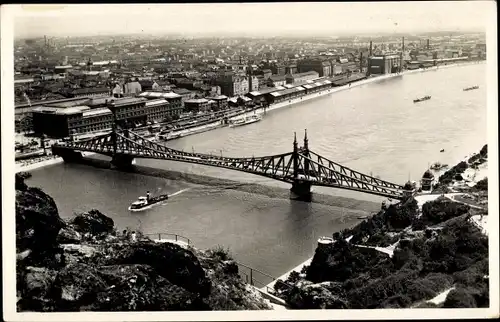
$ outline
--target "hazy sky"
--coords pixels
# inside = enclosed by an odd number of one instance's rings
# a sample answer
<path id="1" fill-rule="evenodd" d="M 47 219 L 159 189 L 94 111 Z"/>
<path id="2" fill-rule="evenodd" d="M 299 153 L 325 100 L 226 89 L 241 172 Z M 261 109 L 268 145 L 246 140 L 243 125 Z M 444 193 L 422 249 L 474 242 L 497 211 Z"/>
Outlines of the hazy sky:
<path id="1" fill-rule="evenodd" d="M 437 2 L 318 3 L 270 3 L 222 4 L 102 5 L 19 6 L 16 10 L 14 26 L 15 37 L 91 35 L 102 35 L 136 33 L 158 34 L 165 33 L 209 33 L 226 32 L 262 35 L 277 35 L 295 33 L 327 33 L 331 34 L 353 32 L 400 32 L 454 30 L 486 30 L 485 23 L 488 16 L 495 8 L 490 1 Z"/>

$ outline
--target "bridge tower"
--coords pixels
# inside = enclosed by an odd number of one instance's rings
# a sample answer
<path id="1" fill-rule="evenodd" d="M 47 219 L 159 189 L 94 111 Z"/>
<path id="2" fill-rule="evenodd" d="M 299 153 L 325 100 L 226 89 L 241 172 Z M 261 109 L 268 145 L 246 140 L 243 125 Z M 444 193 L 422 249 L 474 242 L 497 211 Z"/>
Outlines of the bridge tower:
<path id="1" fill-rule="evenodd" d="M 309 170 L 309 166 L 308 161 L 304 159 L 304 167 L 302 170 L 300 167 L 300 162 L 301 154 L 304 156 L 309 156 L 308 144 L 307 135 L 307 131 L 304 138 L 304 145 L 299 154 L 298 141 L 297 143 L 296 133 L 294 133 L 293 151 L 292 155 L 293 161 L 293 178 L 292 187 L 290 190 L 290 199 L 294 200 L 305 201 L 310 202 L 312 198 L 311 187 L 311 183 L 308 181 L 303 179 L 298 175 L 303 175 L 307 174 Z"/>
<path id="2" fill-rule="evenodd" d="M 127 168 L 131 166 L 134 158 L 126 154 L 118 153 L 118 146 L 117 125 L 116 110 L 116 106 L 111 101 L 111 104 L 108 104 L 108 107 L 111 111 L 113 116 L 112 129 L 111 138 L 113 145 L 113 151 L 111 163 L 112 167 L 119 168 Z M 128 129 L 125 129 L 124 133 L 127 138 L 128 136 Z"/>

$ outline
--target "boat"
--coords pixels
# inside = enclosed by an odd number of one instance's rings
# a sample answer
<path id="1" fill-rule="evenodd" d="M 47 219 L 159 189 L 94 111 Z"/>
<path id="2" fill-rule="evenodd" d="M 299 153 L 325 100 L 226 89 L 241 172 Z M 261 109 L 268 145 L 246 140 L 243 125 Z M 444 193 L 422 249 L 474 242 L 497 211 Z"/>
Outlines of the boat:
<path id="1" fill-rule="evenodd" d="M 474 90 L 479 88 L 479 86 L 475 85 L 477 86 L 467 87 L 469 88 L 464 88 L 463 91 L 467 91 Z"/>
<path id="2" fill-rule="evenodd" d="M 260 121 L 261 121 L 262 117 L 260 114 L 256 114 L 248 117 L 240 118 L 234 121 L 230 124 L 230 127 L 236 127 L 254 123 Z"/>
<path id="3" fill-rule="evenodd" d="M 431 99 L 431 96 L 425 96 L 423 97 L 418 99 L 414 99 L 413 102 L 416 103 L 424 101 Z"/>
<path id="4" fill-rule="evenodd" d="M 182 135 L 179 133 L 175 133 L 167 132 L 169 133 L 159 134 L 158 137 L 159 139 L 165 141 L 176 139 L 181 137 Z"/>
<path id="5" fill-rule="evenodd" d="M 155 197 L 151 197 L 149 191 L 147 191 L 147 193 L 145 197 L 144 196 L 140 196 L 137 201 L 133 202 L 129 207 L 128 210 L 133 212 L 140 211 L 144 210 L 153 206 L 154 205 L 167 200 L 168 199 L 168 195 L 167 194 L 159 195 Z"/>
<path id="6" fill-rule="evenodd" d="M 430 166 L 430 169 L 433 170 L 437 171 L 445 168 L 449 166 L 446 164 L 441 164 L 440 162 L 436 162 Z"/>

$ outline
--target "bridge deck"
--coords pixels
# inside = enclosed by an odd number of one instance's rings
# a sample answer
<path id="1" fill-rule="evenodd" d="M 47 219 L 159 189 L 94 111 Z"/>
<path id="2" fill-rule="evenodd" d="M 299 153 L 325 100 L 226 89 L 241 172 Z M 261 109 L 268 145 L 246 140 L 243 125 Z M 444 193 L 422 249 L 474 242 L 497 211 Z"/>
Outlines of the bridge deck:
<path id="1" fill-rule="evenodd" d="M 71 151 L 92 152 L 110 156 L 121 155 L 136 158 L 148 158 L 192 163 L 229 169 L 250 173 L 289 183 L 298 182 L 308 182 L 312 185 L 344 189 L 362 192 L 397 199 L 401 199 L 404 195 L 403 187 L 393 183 L 369 176 L 336 163 L 308 150 L 301 148 L 296 151 L 272 156 L 245 158 L 216 156 L 207 154 L 191 153 L 172 149 L 144 138 L 133 132 L 124 133 L 116 132 L 116 140 L 113 132 L 109 134 L 99 136 L 83 141 L 54 145 L 54 151 L 61 154 L 65 150 Z"/>

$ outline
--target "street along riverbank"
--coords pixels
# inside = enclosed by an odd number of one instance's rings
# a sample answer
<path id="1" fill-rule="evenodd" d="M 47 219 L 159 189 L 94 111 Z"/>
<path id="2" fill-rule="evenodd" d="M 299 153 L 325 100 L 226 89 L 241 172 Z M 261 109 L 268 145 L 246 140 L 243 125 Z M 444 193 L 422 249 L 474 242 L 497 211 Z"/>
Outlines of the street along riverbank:
<path id="1" fill-rule="evenodd" d="M 438 66 L 424 69 L 408 70 L 398 74 L 391 74 L 379 76 L 375 76 L 362 80 L 351 83 L 351 86 L 347 85 L 332 88 L 321 92 L 303 96 L 287 101 L 271 105 L 265 109 L 261 108 L 251 112 L 242 111 L 233 113 L 231 119 L 237 118 L 257 112 L 258 113 L 269 112 L 311 101 L 312 100 L 356 87 L 382 81 L 393 78 L 411 74 L 420 73 L 455 67 L 477 64 L 483 64 L 486 62 L 468 62 Z M 27 171 L 31 171 L 43 167 L 56 164 L 61 163 L 63 159 L 50 157 L 43 157 L 36 160 L 27 160 L 16 164 L 16 172 Z M 180 138 L 218 129 L 228 125 L 222 124 L 220 120 L 209 122 L 199 126 L 193 126 L 172 132 L 175 135 L 179 135 Z"/>

